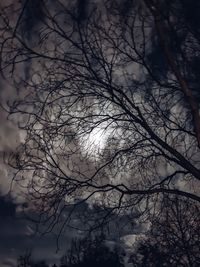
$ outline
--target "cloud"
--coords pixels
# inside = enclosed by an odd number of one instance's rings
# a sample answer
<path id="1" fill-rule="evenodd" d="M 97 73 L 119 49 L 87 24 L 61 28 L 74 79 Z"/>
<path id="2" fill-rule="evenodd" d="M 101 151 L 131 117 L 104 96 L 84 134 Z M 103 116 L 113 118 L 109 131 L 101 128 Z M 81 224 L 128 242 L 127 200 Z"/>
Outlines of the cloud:
<path id="1" fill-rule="evenodd" d="M 24 254 L 27 251 L 32 251 L 32 258 L 35 260 L 39 260 L 46 259 L 50 262 L 55 262 L 64 254 L 64 250 L 60 251 L 60 254 L 56 254 L 56 244 L 55 235 L 51 234 L 43 236 L 35 233 L 35 228 L 33 224 L 29 221 L 24 219 L 22 215 L 18 212 L 16 212 L 18 206 L 10 201 L 7 197 L 0 197 L 0 241 L 0 267 L 9 267 L 16 266 L 16 261 L 19 256 Z"/>
<path id="2" fill-rule="evenodd" d="M 1 267 L 16 267 L 16 259 L 10 258 L 9 257 L 7 258 L 2 262 L 1 263 Z"/>

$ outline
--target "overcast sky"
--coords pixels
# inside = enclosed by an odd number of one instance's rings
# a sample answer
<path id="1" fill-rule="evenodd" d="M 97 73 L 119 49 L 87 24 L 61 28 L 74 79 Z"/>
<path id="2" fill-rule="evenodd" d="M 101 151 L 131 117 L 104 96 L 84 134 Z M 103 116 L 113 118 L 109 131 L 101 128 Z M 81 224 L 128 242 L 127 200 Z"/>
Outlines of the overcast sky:
<path id="1" fill-rule="evenodd" d="M 61 251 L 57 252 L 56 240 L 56 236 L 52 233 L 44 235 L 35 232 L 35 225 L 23 218 L 22 209 L 26 201 L 23 195 L 23 189 L 21 188 L 15 183 L 10 187 L 14 172 L 4 161 L 10 153 L 15 153 L 17 146 L 23 141 L 24 133 L 19 130 L 15 122 L 15 118 L 13 116 L 12 121 L 8 120 L 6 111 L 0 108 L 0 193 L 0 267 L 9 267 L 16 266 L 16 260 L 18 256 L 22 255 L 27 251 L 32 251 L 33 259 L 38 260 L 44 259 L 52 264 L 57 262 L 69 246 L 71 238 L 82 235 L 82 233 L 76 230 L 68 229 L 62 234 L 62 239 L 60 242 Z M 138 225 L 134 227 L 126 221 L 130 220 L 126 216 L 122 218 L 116 216 L 114 220 L 117 225 L 117 220 L 120 220 L 120 225 L 124 227 L 116 232 L 117 227 L 113 227 L 109 238 L 118 242 L 120 241 L 122 236 L 129 236 L 142 231 L 142 226 Z M 33 5 L 26 9 L 27 22 L 24 26 L 26 29 L 30 43 L 34 40 L 33 27 L 38 23 L 35 15 L 40 13 L 40 0 L 32 0 Z M 0 100 L 3 107 L 7 107 L 7 102 L 13 100 L 18 97 L 18 91 L 1 77 L 0 82 Z M 98 128 L 94 135 L 87 138 L 84 145 L 87 147 L 87 151 L 92 148 L 91 144 L 93 142 L 94 150 L 98 148 L 98 146 L 103 147 L 102 138 L 102 130 Z M 26 75 L 28 72 L 28 64 L 25 64 L 21 70 L 20 74 Z M 18 14 L 14 12 L 15 13 L 11 13 L 11 23 L 16 19 L 14 15 Z M 8 4 L 8 1 L 1 1 L 1 8 Z M 96 140 L 101 138 L 101 142 L 96 142 Z M 109 133 L 107 133 L 106 138 L 108 137 Z M 15 5 L 14 6 L 14 10 L 17 6 Z"/>
<path id="2" fill-rule="evenodd" d="M 13 176 L 13 170 L 7 166 L 4 161 L 3 157 L 8 155 L 10 152 L 13 153 L 24 137 L 15 123 L 14 119 L 11 121 L 7 119 L 7 114 L 0 106 L 0 267 L 16 266 L 16 261 L 19 256 L 22 255 L 28 251 L 32 251 L 33 259 L 38 260 L 44 259 L 51 263 L 56 263 L 65 252 L 70 243 L 71 237 L 74 237 L 74 231 L 69 231 L 63 234 L 63 243 L 61 240 L 61 250 L 57 253 L 56 238 L 53 233 L 46 235 L 35 234 L 35 226 L 29 221 L 24 219 L 21 210 L 25 200 L 21 193 L 21 189 L 15 184 L 12 186 L 12 190 L 10 192 L 10 187 Z M 3 107 L 6 107 L 7 101 L 11 101 L 16 98 L 18 93 L 12 85 L 1 77 L 0 80 L 0 102 Z M 26 25 L 30 34 L 29 39 L 32 35 L 31 32 L 33 25 L 38 23 L 35 19 L 34 12 L 39 12 L 39 1 L 34 1 L 33 9 L 27 8 L 30 23 Z M 11 3 L 15 3 L 15 1 L 9 1 L 1 1 L 0 5 L 0 9 L 3 8 Z M 10 18 L 10 22 L 14 21 L 16 13 L 14 12 Z M 18 2 L 13 6 L 13 10 L 17 8 Z"/>
<path id="3" fill-rule="evenodd" d="M 23 255 L 27 251 L 32 251 L 33 259 L 39 260 L 44 259 L 50 262 L 57 262 L 61 255 L 63 255 L 66 249 L 64 242 L 62 245 L 62 250 L 57 253 L 56 242 L 56 237 L 52 234 L 42 236 L 38 234 L 36 236 L 34 229 L 34 225 L 31 225 L 31 222 L 23 219 L 17 211 L 18 206 L 4 197 L 1 197 L 0 200 L 0 255 L 0 267 L 9 266 L 16 266 L 16 260 L 19 255 Z M 71 232 L 67 233 L 66 246 L 70 239 L 70 233 Z"/>

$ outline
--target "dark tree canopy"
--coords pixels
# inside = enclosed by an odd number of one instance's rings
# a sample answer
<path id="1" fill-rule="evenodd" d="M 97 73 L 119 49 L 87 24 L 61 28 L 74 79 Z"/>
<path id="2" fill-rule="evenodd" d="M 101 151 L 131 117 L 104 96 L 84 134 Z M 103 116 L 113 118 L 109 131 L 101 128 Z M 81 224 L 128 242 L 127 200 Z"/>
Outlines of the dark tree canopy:
<path id="1" fill-rule="evenodd" d="M 93 238 L 89 237 L 79 240 L 73 240 L 71 246 L 70 250 L 68 252 L 61 260 L 61 265 L 60 267 L 100 267 L 104 266 L 107 267 L 114 266 L 119 267 L 123 267 L 123 260 L 121 256 L 119 251 L 115 248 L 111 250 L 107 247 L 103 238 L 103 236 L 97 236 Z"/>

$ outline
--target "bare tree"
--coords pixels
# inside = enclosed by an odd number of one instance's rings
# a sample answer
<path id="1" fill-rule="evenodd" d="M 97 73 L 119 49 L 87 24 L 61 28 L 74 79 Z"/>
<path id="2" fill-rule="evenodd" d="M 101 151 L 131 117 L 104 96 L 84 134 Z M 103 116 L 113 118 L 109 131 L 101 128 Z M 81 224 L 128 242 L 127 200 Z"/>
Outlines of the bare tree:
<path id="1" fill-rule="evenodd" d="M 139 205 L 141 209 L 152 208 L 163 193 L 185 197 L 199 202 L 200 157 L 200 137 L 199 94 L 198 89 L 199 77 L 195 67 L 199 65 L 199 33 L 195 28 L 188 15 L 188 5 L 192 11 L 196 8 L 194 1 L 190 5 L 185 1 L 159 1 L 155 0 L 133 1 L 63 1 L 44 1 L 37 6 L 30 1 L 14 6 L 3 6 L 1 13 L 1 69 L 4 77 L 10 76 L 19 93 L 19 100 L 9 103 L 11 116 L 17 115 L 20 119 L 19 126 L 25 133 L 25 137 L 15 154 L 10 157 L 9 164 L 17 170 L 15 179 L 28 189 L 28 196 L 38 209 L 44 221 L 51 221 L 51 228 L 60 220 L 62 212 L 67 206 L 71 208 L 71 215 L 80 203 L 87 201 L 122 212 Z M 63 225 L 70 224 L 69 215 Z"/>
<path id="2" fill-rule="evenodd" d="M 164 196 L 159 216 L 152 218 L 151 227 L 145 238 L 141 239 L 130 259 L 134 266 L 199 266 L 200 260 L 199 253 L 200 231 L 199 223 L 200 213 L 199 207 L 192 201 L 185 200 L 175 197 Z"/>

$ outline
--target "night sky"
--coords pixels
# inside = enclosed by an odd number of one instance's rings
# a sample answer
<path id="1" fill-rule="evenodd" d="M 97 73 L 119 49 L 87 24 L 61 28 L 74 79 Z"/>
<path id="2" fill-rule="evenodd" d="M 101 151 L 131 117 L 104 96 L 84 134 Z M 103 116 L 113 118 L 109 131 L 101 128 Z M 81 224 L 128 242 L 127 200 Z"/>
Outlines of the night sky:
<path id="1" fill-rule="evenodd" d="M 128 108 L 126 109 L 127 115 L 130 109 L 134 106 L 133 113 L 136 119 L 129 120 L 129 116 L 126 122 L 126 119 L 124 119 L 124 109 L 116 108 L 112 105 L 113 96 L 111 91 L 114 90 L 110 87 L 108 93 L 105 93 L 105 100 L 111 92 L 112 99 L 110 104 L 104 108 L 104 104 L 99 102 L 103 106 L 103 108 L 99 115 L 105 116 L 105 122 L 102 122 L 97 127 L 89 132 L 80 140 L 76 139 L 71 148 L 70 140 L 69 150 L 72 149 L 77 145 L 77 156 L 75 152 L 72 161 L 74 160 L 74 165 L 78 166 L 77 170 L 84 173 L 87 178 L 87 174 L 89 178 L 99 163 L 99 158 L 104 162 L 104 158 L 101 156 L 104 155 L 104 149 L 108 141 L 117 151 L 117 148 L 122 150 L 128 163 L 126 167 L 125 160 L 118 161 L 123 163 L 118 163 L 119 165 L 116 167 L 116 172 L 114 176 L 110 178 L 110 175 L 112 176 L 112 166 L 114 166 L 114 159 L 108 163 L 111 164 L 111 171 L 108 169 L 108 175 L 105 170 L 105 177 L 103 172 L 102 183 L 107 183 L 107 179 L 109 179 L 109 183 L 115 183 L 122 189 L 132 188 L 143 189 L 142 186 L 149 188 L 157 188 L 159 184 L 161 189 L 165 186 L 165 176 L 169 176 L 166 181 L 169 180 L 169 187 L 166 187 L 167 189 L 171 187 L 172 189 L 182 189 L 186 191 L 186 195 L 188 192 L 196 194 L 197 183 L 196 182 L 190 184 L 189 175 L 185 180 L 185 172 L 178 173 L 182 167 L 184 168 L 184 164 L 181 163 L 179 166 L 179 161 L 173 158 L 173 154 L 165 144 L 163 147 L 159 144 L 161 148 L 157 154 L 157 140 L 159 140 L 159 135 L 162 143 L 162 138 L 171 145 L 172 148 L 175 149 L 176 144 L 173 144 L 169 137 L 172 131 L 172 137 L 174 132 L 176 132 L 177 122 L 174 118 L 182 122 L 182 114 L 188 118 L 187 107 L 185 112 L 185 106 L 181 104 L 173 105 L 168 109 L 168 104 L 165 103 L 165 96 L 169 104 L 171 99 L 164 90 L 162 97 L 158 98 L 160 102 L 151 105 L 151 100 L 148 99 L 148 92 L 145 91 L 149 84 L 153 86 L 149 81 L 152 81 L 151 75 L 148 76 L 147 84 L 145 84 L 145 72 L 140 71 L 139 64 L 133 63 L 130 64 L 129 59 L 125 58 L 123 64 L 119 67 L 116 59 L 116 62 L 113 61 L 111 65 L 116 63 L 115 73 L 113 75 L 114 84 L 116 82 L 116 93 L 117 97 L 121 89 L 123 91 L 123 83 L 125 83 L 125 94 L 131 99 L 134 94 L 133 101 L 129 106 L 124 99 L 124 91 L 120 100 L 115 101 L 121 101 L 127 104 Z M 75 237 L 81 238 L 84 237 L 83 225 L 84 227 L 90 224 L 91 222 L 89 218 L 91 218 L 96 207 L 95 205 L 99 201 L 101 192 L 92 197 L 77 208 L 75 212 L 71 215 L 69 224 L 72 223 L 73 227 L 69 228 L 65 227 L 59 240 L 58 240 L 58 233 L 63 221 L 67 218 L 70 213 L 73 205 L 69 204 L 66 209 L 63 210 L 62 216 L 60 216 L 61 224 L 56 225 L 50 233 L 46 233 L 46 225 L 39 225 L 39 230 L 35 222 L 30 221 L 40 215 L 38 214 L 36 209 L 34 209 L 34 203 L 26 199 L 28 184 L 32 179 L 28 176 L 24 180 L 22 179 L 20 186 L 17 180 L 18 176 L 15 177 L 17 179 L 13 180 L 15 171 L 8 164 L 11 154 L 16 159 L 19 155 L 16 152 L 19 146 L 23 144 L 26 136 L 23 130 L 19 130 L 17 121 L 23 122 L 23 117 L 17 114 L 8 117 L 7 106 L 16 99 L 19 99 L 28 92 L 20 87 L 19 79 L 27 81 L 32 79 L 34 75 L 30 77 L 30 72 L 34 70 L 35 67 L 37 76 L 35 79 L 37 80 L 39 75 L 41 78 L 43 74 L 40 73 L 40 69 L 37 69 L 40 63 L 42 67 L 42 63 L 40 61 L 37 66 L 37 57 L 35 62 L 34 59 L 25 60 L 22 64 L 21 62 L 16 66 L 14 66 L 15 86 L 12 83 L 11 70 L 8 70 L 6 68 L 5 75 L 0 76 L 0 267 L 16 267 L 18 256 L 31 252 L 32 259 L 36 261 L 44 260 L 52 266 L 54 263 L 59 263 L 61 256 L 63 256 L 70 247 L 71 241 Z M 108 233 L 106 241 L 109 247 L 115 244 L 128 252 L 131 246 L 133 245 L 136 236 L 142 236 L 146 230 L 149 229 L 150 223 L 144 220 L 143 223 L 139 222 L 138 215 L 134 206 L 132 203 L 137 203 L 129 191 L 124 198 L 127 204 L 127 208 L 125 204 L 125 214 L 110 213 L 113 216 L 112 221 L 108 223 L 107 233 Z M 40 20 L 43 17 L 42 1 L 38 0 L 27 1 L 28 4 L 24 6 L 23 16 L 19 12 L 20 9 L 17 9 L 22 7 L 22 3 L 25 3 L 26 1 L 19 1 L 15 3 L 14 0 L 7 1 L 1 0 L 0 7 L 3 10 L 7 5 L 11 4 L 12 8 L 8 10 L 12 10 L 8 12 L 9 19 L 12 28 L 14 25 L 19 31 L 23 40 L 26 40 L 30 47 L 34 47 L 39 37 Z M 183 131 L 184 148 L 178 142 L 182 143 L 181 135 L 177 134 L 174 138 L 175 142 L 177 141 L 177 152 L 179 149 L 183 156 L 186 150 L 186 159 L 188 155 L 188 162 L 194 162 L 194 166 L 199 167 L 199 150 L 190 147 L 190 141 L 195 148 L 194 132 L 190 132 L 191 122 L 183 126 L 181 130 L 185 127 L 188 129 Z M 161 56 L 162 47 L 157 46 L 157 40 L 153 40 L 151 46 L 155 41 L 155 51 L 152 49 L 151 60 L 147 59 L 147 64 L 149 64 L 150 68 L 156 68 L 153 70 L 154 75 L 157 75 L 159 87 L 162 82 L 167 83 L 168 76 L 164 77 L 168 70 L 170 72 L 164 56 Z M 114 190 L 111 192 L 108 190 L 108 195 L 102 201 L 104 204 L 105 213 L 108 212 L 112 208 L 108 207 L 111 202 L 111 205 L 116 205 L 117 208 L 120 192 L 116 191 L 114 196 Z M 145 148 L 147 148 L 144 154 L 141 146 L 137 145 L 135 146 L 133 139 L 133 146 L 136 152 L 135 158 L 132 160 L 131 156 L 132 150 L 127 149 L 123 142 L 127 134 L 127 139 L 131 146 L 133 132 L 136 144 L 141 132 L 141 139 Z M 60 40 L 52 43 L 53 37 L 51 36 L 50 40 L 52 41 L 46 43 L 44 42 L 45 49 L 49 49 L 50 53 L 57 52 L 56 48 L 51 48 L 58 45 L 61 54 L 66 50 L 71 61 L 70 54 Z M 88 11 L 85 7 L 87 7 L 87 1 L 83 1 L 81 5 L 81 1 L 76 1 L 79 4 L 79 10 L 77 19 L 80 20 L 80 25 L 85 18 Z M 141 113 L 138 112 L 139 108 L 144 112 L 144 118 L 147 116 L 147 121 L 149 119 L 150 128 L 146 127 L 141 118 L 137 118 Z M 118 117 L 115 122 L 116 131 L 113 130 L 110 122 L 110 118 L 115 117 L 118 112 L 119 121 L 117 121 Z M 95 56 L 91 59 L 91 64 L 98 73 L 98 65 L 95 60 L 98 61 L 98 57 L 95 58 Z M 141 200 L 138 200 L 138 203 L 141 203 L 140 208 L 141 214 L 146 207 L 143 201 L 143 193 L 141 193 Z M 53 1 L 47 1 L 49 5 L 55 13 L 58 8 Z M 48 75 L 52 74 L 53 71 L 53 78 L 55 78 L 54 69 L 48 61 L 47 66 L 50 66 Z M 62 200 L 63 201 L 56 212 L 59 214 L 59 208 L 65 206 L 65 204 L 62 206 L 65 198 L 66 203 L 68 203 L 66 199 L 67 193 Z M 126 1 L 123 12 L 128 12 L 128 3 L 132 1 Z M 51 82 L 54 85 L 54 81 L 42 81 L 41 89 L 43 85 L 42 82 L 44 82 L 44 87 L 48 85 Z M 68 125 L 67 134 L 72 132 L 72 136 L 75 130 L 71 129 L 73 127 Z M 172 79 L 172 89 L 169 90 L 176 90 L 174 88 L 176 86 L 179 86 Z M 73 203 L 78 199 L 81 202 L 79 198 L 74 197 L 72 189 L 72 193 L 69 198 L 72 196 Z M 81 187 L 80 192 L 77 190 L 79 195 L 85 197 L 83 190 Z M 87 118 L 87 106 L 89 102 L 86 102 L 86 111 L 83 112 L 83 115 Z M 166 136 L 162 137 L 162 130 L 159 130 L 166 127 L 165 132 Z M 151 142 L 148 141 L 157 134 L 158 138 Z M 94 105 L 96 107 L 98 106 L 99 94 Z M 145 165 L 148 160 L 152 156 L 153 159 L 149 164 Z M 144 178 L 141 183 L 143 185 L 140 187 L 140 184 L 137 179 Z M 144 92 L 140 93 L 140 86 L 144 86 Z M 188 21 L 190 21 L 191 11 L 188 11 Z M 151 126 L 155 134 L 149 134 L 148 130 L 151 131 Z M 182 101 L 182 94 L 180 99 L 177 97 L 177 103 Z M 161 161 L 159 157 L 161 152 L 164 155 Z M 197 95 L 197 100 L 199 96 L 198 92 L 196 93 L 194 88 L 194 95 Z M 155 157 L 147 154 L 155 152 Z M 64 109 L 60 111 L 60 118 L 62 117 L 62 112 L 64 112 Z M 66 164 L 66 169 L 63 167 L 67 174 L 68 165 Z M 77 52 L 78 56 L 75 54 L 75 60 L 80 56 Z M 82 126 L 86 133 L 87 126 L 84 128 L 85 125 Z M 169 178 L 171 174 L 174 171 L 175 175 Z M 195 66 L 196 63 L 198 67 L 199 62 L 193 62 Z M 156 105 L 158 104 L 161 108 L 158 110 Z M 156 122 L 158 114 L 162 113 Z M 120 132 L 120 122 L 123 130 Z M 60 160 L 59 164 L 62 166 L 63 161 Z M 138 169 L 135 167 L 141 163 L 140 167 Z M 82 221 L 81 215 L 83 215 L 85 221 Z M 131 91 L 135 85 L 135 92 Z M 108 56 L 108 61 L 110 60 L 108 53 L 105 57 Z M 131 210 L 131 215 L 126 211 Z M 123 164 L 124 170 L 119 164 Z M 119 206 L 125 202 L 119 202 Z M 94 112 L 98 113 L 97 107 Z M 95 3 L 100 3 L 100 1 L 94 1 Z M 45 40 L 45 33 L 42 39 Z M 162 74 L 165 80 L 162 81 Z M 94 181 L 92 179 L 90 180 L 91 184 Z M 65 19 L 61 16 L 65 24 Z M 0 34 L 4 35 L 0 29 Z M 127 67 L 123 69 L 123 64 Z M 82 77 L 82 74 L 80 70 L 80 77 Z M 79 81 L 77 78 L 77 88 Z M 170 122 L 174 120 L 174 125 Z M 113 139 L 109 137 L 113 134 Z M 120 183 L 124 182 L 124 187 Z M 82 123 L 80 118 L 80 124 L 77 129 Z M 73 53 L 73 44 L 71 48 Z M 77 179 L 77 173 L 74 172 Z M 97 157 L 98 151 L 100 156 Z M 58 67 L 60 63 L 58 59 Z M 48 159 L 48 163 L 52 161 Z M 60 187 L 64 185 L 60 183 Z M 140 5 L 139 1 L 136 4 Z M 59 107 L 65 104 L 62 103 Z M 152 117 L 149 115 L 152 112 Z M 149 142 L 149 147 L 146 145 Z M 152 203 L 148 200 L 151 206 Z M 123 61 L 120 57 L 118 59 Z M 102 64 L 104 69 L 106 67 Z M 128 90 L 130 88 L 130 95 Z M 129 160 L 131 162 L 129 167 Z M 98 178 L 98 171 L 96 173 Z M 73 171 L 70 172 L 69 177 Z M 17 19 L 20 18 L 20 22 Z M 83 70 L 83 74 L 86 75 Z M 98 85 L 96 90 L 98 91 Z M 63 101 L 66 101 L 65 97 Z M 107 117 L 107 113 L 110 115 Z M 74 115 L 74 118 L 78 115 Z M 169 119 L 169 125 L 167 124 Z M 133 123 L 133 129 L 131 125 Z M 147 133 L 145 131 L 148 128 Z M 168 129 L 172 129 L 171 132 Z M 109 155 L 109 152 L 105 155 Z M 74 80 L 72 81 L 73 86 Z M 122 178 L 125 180 L 121 181 Z M 138 160 L 139 157 L 141 161 Z"/>
<path id="2" fill-rule="evenodd" d="M 0 266 L 16 266 L 16 259 L 21 255 L 23 255 L 27 252 L 31 251 L 34 260 L 47 260 L 52 263 L 53 262 L 57 262 L 61 255 L 64 254 L 64 245 L 62 252 L 56 253 L 56 240 L 53 234 L 42 236 L 38 234 L 35 234 L 34 227 L 30 222 L 22 218 L 24 216 L 16 210 L 20 207 L 9 200 L 5 197 L 1 197 L 0 202 L 0 238 L 1 242 L 0 243 Z"/>
<path id="3" fill-rule="evenodd" d="M 31 251 L 32 255 L 32 259 L 37 261 L 44 260 L 51 264 L 58 262 L 69 246 L 71 238 L 75 236 L 74 231 L 71 230 L 62 234 L 63 240 L 60 241 L 61 250 L 57 251 L 56 237 L 54 233 L 42 235 L 36 231 L 36 225 L 29 220 L 25 219 L 24 213 L 22 212 L 25 205 L 25 199 L 21 190 L 16 184 L 13 184 L 11 189 L 11 181 L 13 177 L 13 171 L 5 162 L 6 156 L 10 153 L 14 153 L 17 146 L 19 145 L 23 138 L 15 122 L 15 118 L 11 121 L 7 119 L 7 113 L 4 109 L 8 101 L 11 101 L 17 97 L 19 92 L 7 81 L 2 76 L 0 79 L 0 101 L 2 106 L 0 108 L 0 267 L 9 267 L 16 266 L 18 257 Z M 40 12 L 40 1 L 34 1 L 27 7 L 26 12 L 27 24 L 24 25 L 28 33 L 27 38 L 31 41 L 34 34 L 33 32 L 33 28 L 37 23 L 37 16 Z M 0 5 L 0 9 L 8 5 L 13 3 L 13 9 L 15 10 L 21 4 L 14 1 L 1 1 Z M 17 18 L 10 14 L 10 18 L 11 22 Z M 23 70 L 25 74 L 28 70 L 28 64 Z M 31 212 L 26 211 L 26 215 L 30 215 Z"/>

